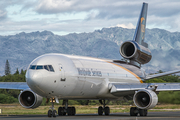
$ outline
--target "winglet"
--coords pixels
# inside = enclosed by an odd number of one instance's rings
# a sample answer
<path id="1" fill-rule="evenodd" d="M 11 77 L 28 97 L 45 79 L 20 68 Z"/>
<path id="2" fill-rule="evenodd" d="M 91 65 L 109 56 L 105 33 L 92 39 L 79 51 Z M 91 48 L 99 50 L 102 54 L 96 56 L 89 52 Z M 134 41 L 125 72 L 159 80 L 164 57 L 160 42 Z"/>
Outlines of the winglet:
<path id="1" fill-rule="evenodd" d="M 148 4 L 147 3 L 143 3 L 142 9 L 140 14 L 136 29 L 133 40 L 135 40 L 138 44 L 142 45 L 147 48 L 148 48 L 148 44 L 144 42 L 145 33 L 146 23 L 147 14 Z"/>

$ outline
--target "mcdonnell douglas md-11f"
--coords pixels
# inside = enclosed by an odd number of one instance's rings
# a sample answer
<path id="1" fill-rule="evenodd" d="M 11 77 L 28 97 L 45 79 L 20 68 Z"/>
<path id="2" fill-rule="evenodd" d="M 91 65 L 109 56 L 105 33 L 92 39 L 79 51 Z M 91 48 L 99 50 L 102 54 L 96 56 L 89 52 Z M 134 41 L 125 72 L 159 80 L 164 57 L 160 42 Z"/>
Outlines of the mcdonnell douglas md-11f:
<path id="1" fill-rule="evenodd" d="M 153 78 L 180 72 L 180 70 L 178 70 L 152 75 L 148 75 L 141 69 L 141 65 L 148 63 L 151 59 L 151 53 L 148 48 L 148 44 L 144 42 L 146 22 L 148 4 L 144 2 L 142 8 L 135 32 L 133 40 L 124 42 L 120 47 L 120 53 L 122 57 L 128 60 L 128 62 L 117 60 L 111 60 L 88 57 L 77 56 L 52 53 L 53 54 L 46 54 L 38 57 L 31 62 L 27 70 L 26 75 L 26 82 L 0 82 L 0 89 L 12 89 L 21 90 L 18 98 L 21 105 L 26 108 L 30 108 L 34 109 L 41 105 L 43 97 L 52 102 L 51 108 L 48 112 L 48 117 L 56 117 L 56 113 L 60 116 L 65 115 L 75 115 L 76 111 L 75 107 L 68 107 L 68 100 L 89 100 L 94 99 L 98 100 L 103 105 L 98 108 L 98 114 L 101 115 L 103 114 L 108 115 L 110 114 L 110 109 L 107 105 L 107 101 L 114 100 L 123 100 L 121 99 L 133 100 L 136 107 L 130 107 L 130 116 L 137 116 L 138 114 L 141 116 L 147 116 L 147 110 L 155 107 L 158 102 L 157 92 L 162 91 L 173 91 L 180 90 L 180 83 L 143 83 L 143 81 Z M 59 100 L 63 100 L 63 107 L 59 107 L 57 112 L 54 108 L 54 102 L 59 103 Z"/>

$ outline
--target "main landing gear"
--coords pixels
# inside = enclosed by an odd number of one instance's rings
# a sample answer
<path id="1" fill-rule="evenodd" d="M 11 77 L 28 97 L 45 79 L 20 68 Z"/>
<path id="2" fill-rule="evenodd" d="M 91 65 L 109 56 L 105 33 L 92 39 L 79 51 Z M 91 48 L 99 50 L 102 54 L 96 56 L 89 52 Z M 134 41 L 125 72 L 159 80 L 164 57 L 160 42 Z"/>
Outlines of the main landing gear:
<path id="1" fill-rule="evenodd" d="M 104 111 L 105 116 L 106 115 L 109 115 L 110 111 L 109 107 L 107 106 L 106 106 L 109 102 L 109 100 L 106 104 L 105 101 L 106 100 L 100 100 L 98 101 L 102 104 L 100 105 L 103 105 L 103 107 L 101 106 L 99 106 L 98 111 L 98 115 L 102 115 Z"/>
<path id="2" fill-rule="evenodd" d="M 69 116 L 74 116 L 76 114 L 76 110 L 75 107 L 68 107 L 68 100 L 63 100 L 63 105 L 65 105 L 65 107 L 59 107 L 58 110 L 58 115 L 61 116 L 65 116 L 67 114 Z"/>
<path id="3" fill-rule="evenodd" d="M 67 113 L 68 116 L 72 116 L 76 114 L 76 110 L 75 107 L 68 107 L 68 100 L 63 100 L 63 105 L 65 105 L 65 107 L 59 107 L 58 110 L 58 115 L 61 116 L 65 116 Z M 52 106 L 48 112 L 48 117 L 56 117 L 57 113 L 57 112 L 54 108 L 55 99 L 53 98 L 54 99 L 50 100 L 52 104 Z"/>
<path id="4" fill-rule="evenodd" d="M 139 114 L 141 116 L 147 116 L 148 111 L 145 109 L 140 109 L 136 107 L 131 107 L 130 110 L 130 116 L 137 116 Z"/>
<path id="5" fill-rule="evenodd" d="M 48 112 L 48 117 L 53 117 L 51 116 L 56 117 L 57 112 L 54 108 L 55 99 L 53 99 L 51 100 L 52 106 Z"/>

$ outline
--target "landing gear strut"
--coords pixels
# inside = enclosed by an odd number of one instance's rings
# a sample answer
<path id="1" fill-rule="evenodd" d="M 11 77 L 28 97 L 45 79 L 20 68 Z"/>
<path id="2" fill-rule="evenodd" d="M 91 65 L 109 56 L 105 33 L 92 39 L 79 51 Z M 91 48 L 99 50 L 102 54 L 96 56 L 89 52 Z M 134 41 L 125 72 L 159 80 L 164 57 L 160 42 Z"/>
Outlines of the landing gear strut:
<path id="1" fill-rule="evenodd" d="M 140 109 L 136 107 L 131 107 L 130 110 L 130 116 L 137 116 L 139 114 L 141 116 L 147 116 L 148 111 L 145 109 Z"/>
<path id="2" fill-rule="evenodd" d="M 110 111 L 109 107 L 107 106 L 106 106 L 109 102 L 109 100 L 106 104 L 104 99 L 103 101 L 101 100 L 98 101 L 102 104 L 100 105 L 103 105 L 103 107 L 101 106 L 99 106 L 98 111 L 98 115 L 102 115 L 104 111 L 105 116 L 106 115 L 109 115 Z"/>
<path id="3" fill-rule="evenodd" d="M 52 106 L 48 112 L 48 117 L 53 117 L 51 116 L 56 117 L 57 112 L 54 108 L 55 99 L 53 99 L 55 98 L 51 99 Z"/>
<path id="4" fill-rule="evenodd" d="M 65 105 L 65 107 L 59 107 L 58 110 L 58 114 L 59 116 L 63 116 L 67 114 L 68 116 L 72 116 L 76 114 L 76 110 L 75 107 L 68 107 L 68 100 L 63 100 L 63 105 Z"/>

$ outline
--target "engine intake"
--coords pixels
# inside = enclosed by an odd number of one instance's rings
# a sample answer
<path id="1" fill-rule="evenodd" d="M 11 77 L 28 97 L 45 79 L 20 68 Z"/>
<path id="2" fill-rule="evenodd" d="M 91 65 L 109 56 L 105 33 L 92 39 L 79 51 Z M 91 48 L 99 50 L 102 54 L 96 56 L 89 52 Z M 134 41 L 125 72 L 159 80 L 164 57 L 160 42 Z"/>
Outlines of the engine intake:
<path id="1" fill-rule="evenodd" d="M 134 96 L 133 99 L 134 103 L 138 108 L 143 109 L 150 109 L 156 106 L 158 102 L 158 98 L 156 93 L 154 91 L 146 89 L 142 89 L 142 90 L 137 91 Z"/>
<path id="2" fill-rule="evenodd" d="M 123 43 L 122 44 L 120 48 L 120 52 L 121 56 L 127 59 L 135 61 L 141 64 L 143 64 L 148 63 L 151 59 L 152 55 L 151 57 L 151 53 L 149 49 L 143 46 L 138 44 L 137 42 L 133 41 L 127 41 Z"/>
<path id="3" fill-rule="evenodd" d="M 30 90 L 26 90 L 22 91 L 19 95 L 18 99 L 20 104 L 25 108 L 32 108 L 33 109 L 39 107 L 41 105 L 43 98 L 44 97 L 42 97 Z"/>

